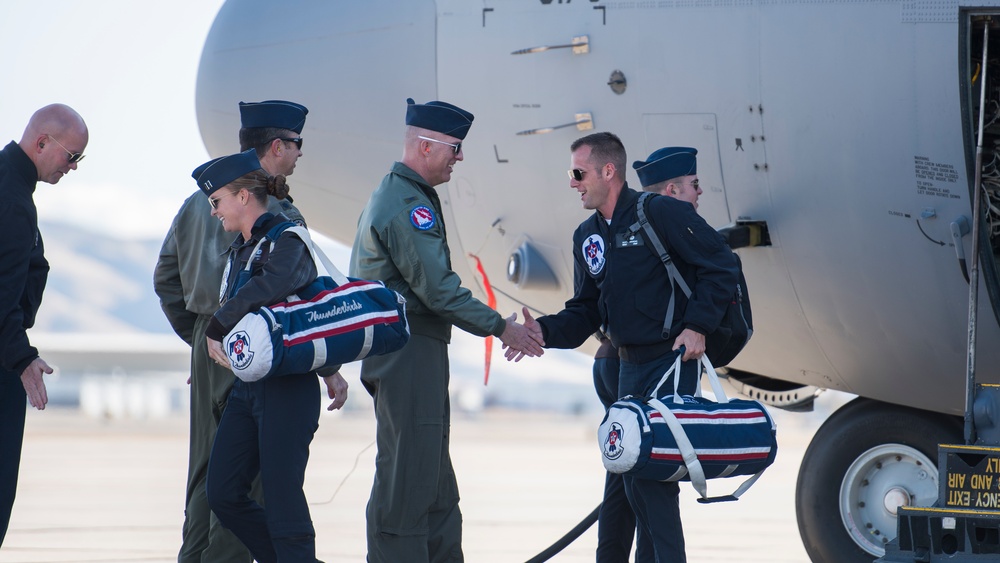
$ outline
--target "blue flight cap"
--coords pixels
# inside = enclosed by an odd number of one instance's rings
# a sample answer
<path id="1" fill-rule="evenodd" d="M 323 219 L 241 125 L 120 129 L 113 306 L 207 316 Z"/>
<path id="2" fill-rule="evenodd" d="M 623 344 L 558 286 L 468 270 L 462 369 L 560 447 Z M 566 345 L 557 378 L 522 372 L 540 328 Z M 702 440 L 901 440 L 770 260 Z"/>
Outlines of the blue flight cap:
<path id="1" fill-rule="evenodd" d="M 412 98 L 408 98 L 405 121 L 406 125 L 418 127 L 438 132 L 463 140 L 470 129 L 474 115 L 454 105 L 439 101 L 432 101 L 425 104 L 416 104 Z"/>
<path id="2" fill-rule="evenodd" d="M 290 130 L 300 134 L 304 126 L 308 110 L 305 106 L 292 102 L 280 100 L 268 100 L 260 102 L 239 102 L 241 121 L 241 128 L 261 128 L 266 127 Z"/>
<path id="3" fill-rule="evenodd" d="M 250 172 L 262 169 L 254 149 L 250 149 L 244 152 L 217 158 L 209 161 L 199 166 L 192 172 L 192 176 L 196 181 L 199 187 L 206 196 L 210 196 L 219 189 Z"/>
<path id="4" fill-rule="evenodd" d="M 679 177 L 697 174 L 696 149 L 688 147 L 665 147 L 652 152 L 646 161 L 635 161 L 632 166 L 635 170 L 640 180 L 642 187 L 646 187 L 661 182 Z"/>

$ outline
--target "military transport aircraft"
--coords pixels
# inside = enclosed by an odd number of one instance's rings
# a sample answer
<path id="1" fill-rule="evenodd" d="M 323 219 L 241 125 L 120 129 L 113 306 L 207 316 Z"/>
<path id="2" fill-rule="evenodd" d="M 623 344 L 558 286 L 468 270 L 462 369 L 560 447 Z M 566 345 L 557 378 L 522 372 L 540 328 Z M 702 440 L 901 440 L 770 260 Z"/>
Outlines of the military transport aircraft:
<path id="1" fill-rule="evenodd" d="M 962 441 L 969 307 L 969 268 L 978 112 L 985 111 L 981 264 L 978 370 L 982 382 L 997 383 L 1000 364 L 1000 172 L 996 167 L 1000 131 L 1000 39 L 989 44 L 991 64 L 982 69 L 983 15 L 1000 14 L 1000 2 L 780 0 L 330 0 L 294 3 L 230 0 L 221 8 L 206 43 L 198 75 L 197 115 L 207 149 L 214 157 L 234 150 L 239 100 L 292 99 L 310 107 L 303 153 L 294 178 L 295 202 L 309 213 L 311 227 L 350 245 L 361 209 L 392 161 L 400 158 L 405 98 L 448 100 L 477 115 L 451 182 L 440 187 L 456 270 L 482 297 L 483 284 L 468 253 L 480 258 L 504 313 L 526 306 L 539 313 L 558 311 L 572 292 L 571 232 L 587 214 L 565 176 L 572 140 L 603 129 L 620 135 L 634 160 L 666 145 L 694 146 L 699 150 L 700 212 L 714 226 L 753 224 L 762 234 L 740 251 L 754 309 L 755 335 L 727 372 L 732 382 L 754 398 L 785 408 L 805 409 L 821 389 L 843 390 L 859 397 L 831 416 L 816 435 L 802 463 L 797 492 L 798 528 L 814 561 L 871 561 L 896 534 L 896 509 L 902 505 L 928 506 L 937 498 L 936 444 Z M 980 109 L 979 92 L 985 75 L 988 102 Z"/>

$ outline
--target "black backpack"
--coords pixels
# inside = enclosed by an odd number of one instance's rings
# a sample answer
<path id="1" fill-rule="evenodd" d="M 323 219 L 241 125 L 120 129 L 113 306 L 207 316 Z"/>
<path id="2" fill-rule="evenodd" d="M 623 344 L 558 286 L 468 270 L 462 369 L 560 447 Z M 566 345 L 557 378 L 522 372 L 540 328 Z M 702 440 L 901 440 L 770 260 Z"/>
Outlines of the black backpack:
<path id="1" fill-rule="evenodd" d="M 717 329 L 706 337 L 706 354 L 713 366 L 720 367 L 729 364 L 746 345 L 753 333 L 752 315 L 747 286 L 739 256 L 734 253 L 739 270 L 739 275 L 736 290 Z M 630 232 L 637 232 L 640 228 L 644 230 L 653 248 L 655 254 L 660 258 L 673 284 L 684 292 L 685 296 L 690 298 L 691 290 L 673 263 L 660 238 L 649 221 L 645 212 L 646 203 L 651 193 L 645 192 L 640 195 L 637 205 L 638 223 L 630 227 Z M 669 338 L 675 307 L 675 293 L 671 292 L 663 328 L 663 338 Z"/>

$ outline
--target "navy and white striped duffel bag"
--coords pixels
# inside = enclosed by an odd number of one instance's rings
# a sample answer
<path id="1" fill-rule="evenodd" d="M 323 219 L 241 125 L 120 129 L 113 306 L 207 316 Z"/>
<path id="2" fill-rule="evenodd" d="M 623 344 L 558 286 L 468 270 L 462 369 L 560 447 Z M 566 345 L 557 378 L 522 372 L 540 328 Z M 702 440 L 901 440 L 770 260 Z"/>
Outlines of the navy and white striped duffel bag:
<path id="1" fill-rule="evenodd" d="M 308 373 L 324 367 L 342 364 L 400 350 L 410 338 L 405 313 L 405 300 L 399 293 L 387 288 L 379 281 L 347 278 L 312 244 L 307 231 L 302 227 L 295 226 L 284 229 L 299 236 L 309 247 L 321 273 L 323 267 L 332 275 L 320 277 L 284 302 L 261 308 L 244 316 L 228 334 L 223 343 L 233 371 L 241 380 L 251 382 L 271 376 Z"/>
<path id="2" fill-rule="evenodd" d="M 597 433 L 605 468 L 608 472 L 626 474 L 639 478 L 666 481 L 690 480 L 701 497 L 698 502 L 713 502 L 738 499 L 774 461 L 777 449 L 775 425 L 764 406 L 756 401 L 727 398 L 711 365 L 704 359 L 708 376 L 719 403 L 702 397 L 682 396 L 675 394 L 662 399 L 626 397 L 612 404 Z M 733 494 L 718 497 L 708 497 L 706 479 L 735 476 L 752 475 Z M 660 385 L 673 373 L 680 372 L 680 358 L 661 380 Z"/>

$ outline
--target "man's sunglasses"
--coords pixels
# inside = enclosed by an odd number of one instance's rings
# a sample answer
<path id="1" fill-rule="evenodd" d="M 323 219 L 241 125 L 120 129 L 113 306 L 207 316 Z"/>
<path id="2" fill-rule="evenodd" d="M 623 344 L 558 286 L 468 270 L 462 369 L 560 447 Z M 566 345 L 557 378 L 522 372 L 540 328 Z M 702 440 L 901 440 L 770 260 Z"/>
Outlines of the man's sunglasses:
<path id="1" fill-rule="evenodd" d="M 46 135 L 64 150 L 68 154 L 68 163 L 77 163 L 81 161 L 85 156 L 82 152 L 77 152 L 75 153 L 70 151 L 56 139 L 50 134 Z"/>
<path id="2" fill-rule="evenodd" d="M 454 154 L 460 154 L 462 147 L 462 143 L 460 142 L 456 144 L 446 142 L 435 139 L 430 138 L 423 136 L 418 136 L 418 138 L 424 140 L 442 144 L 450 146 L 454 149 Z"/>
<path id="3" fill-rule="evenodd" d="M 586 171 L 582 169 L 572 169 L 567 171 L 569 178 L 578 181 L 578 182 L 583 180 L 584 175 Z"/>
<path id="4" fill-rule="evenodd" d="M 303 142 L 303 137 L 287 138 L 283 138 L 279 137 L 278 139 L 282 141 L 287 142 L 294 143 L 299 150 L 301 150 Z"/>

